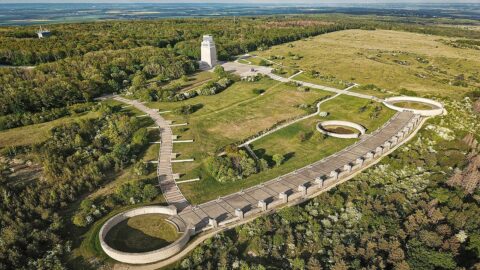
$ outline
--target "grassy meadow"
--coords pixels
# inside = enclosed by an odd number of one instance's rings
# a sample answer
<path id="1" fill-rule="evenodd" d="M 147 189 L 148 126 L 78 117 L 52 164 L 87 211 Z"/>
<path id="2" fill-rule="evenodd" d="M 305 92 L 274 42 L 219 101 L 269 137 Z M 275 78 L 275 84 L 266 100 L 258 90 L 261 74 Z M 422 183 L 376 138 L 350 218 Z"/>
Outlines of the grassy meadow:
<path id="1" fill-rule="evenodd" d="M 216 154 L 219 149 L 229 144 L 239 142 L 255 134 L 272 126 L 278 122 L 302 115 L 307 114 L 305 110 L 296 107 L 301 104 L 314 104 L 316 100 L 331 94 L 325 91 L 315 90 L 307 92 L 299 91 L 294 87 L 279 83 L 270 79 L 265 78 L 257 82 L 237 82 L 221 93 L 211 96 L 201 96 L 179 102 L 156 102 L 147 104 L 153 108 L 159 108 L 160 111 L 171 110 L 172 113 L 164 114 L 165 118 L 176 123 L 188 123 L 187 126 L 172 127 L 173 133 L 178 135 L 179 139 L 194 139 L 194 143 L 174 144 L 174 152 L 179 154 L 178 159 L 194 158 L 196 162 L 182 163 L 173 163 L 174 172 L 182 174 L 181 179 L 189 179 L 203 176 L 201 170 L 202 160 L 207 156 Z M 174 113 L 175 109 L 185 105 L 194 105 L 201 104 L 201 109 L 189 115 L 179 115 Z M 253 89 L 262 89 L 266 91 L 261 95 L 254 93 Z"/>
<path id="2" fill-rule="evenodd" d="M 50 135 L 50 130 L 54 127 L 66 124 L 83 119 L 91 119 L 100 117 L 98 112 L 85 112 L 77 115 L 71 116 L 66 116 L 52 121 L 36 124 L 20 127 L 0 131 L 0 149 L 11 146 L 21 146 L 35 144 L 40 143 L 48 139 Z"/>
<path id="3" fill-rule="evenodd" d="M 285 162 L 281 165 L 239 181 L 226 183 L 220 183 L 213 179 L 203 171 L 201 166 L 191 167 L 186 164 L 174 164 L 174 171 L 192 170 L 185 175 L 189 178 L 201 176 L 202 181 L 180 184 L 183 194 L 193 203 L 200 203 L 271 179 L 307 165 L 336 152 L 355 142 L 355 139 L 341 139 L 330 137 L 326 138 L 316 130 L 316 124 L 321 121 L 328 120 L 346 120 L 358 123 L 366 127 L 368 133 L 376 130 L 395 114 L 395 111 L 391 110 L 379 103 L 363 99 L 343 95 L 321 104 L 321 110 L 329 112 L 327 117 L 316 116 L 296 123 L 262 138 L 251 145 L 257 156 L 268 161 L 270 165 L 274 165 L 272 158 L 276 153 L 285 156 Z"/>
<path id="4" fill-rule="evenodd" d="M 448 38 L 437 36 L 396 31 L 382 30 L 369 31 L 365 30 L 346 30 L 327 34 L 303 40 L 272 47 L 267 50 L 254 52 L 258 55 L 267 58 L 271 56 L 284 56 L 285 58 L 279 61 L 282 65 L 298 67 L 303 70 L 317 70 L 322 76 L 333 77 L 338 82 L 354 82 L 362 85 L 373 84 L 383 89 L 397 93 L 404 89 L 414 91 L 420 95 L 436 94 L 444 96 L 458 96 L 476 87 L 480 87 L 480 50 L 456 48 L 444 43 Z M 288 57 L 288 53 L 301 56 L 298 60 Z M 307 76 L 302 74 L 302 79 Z"/>

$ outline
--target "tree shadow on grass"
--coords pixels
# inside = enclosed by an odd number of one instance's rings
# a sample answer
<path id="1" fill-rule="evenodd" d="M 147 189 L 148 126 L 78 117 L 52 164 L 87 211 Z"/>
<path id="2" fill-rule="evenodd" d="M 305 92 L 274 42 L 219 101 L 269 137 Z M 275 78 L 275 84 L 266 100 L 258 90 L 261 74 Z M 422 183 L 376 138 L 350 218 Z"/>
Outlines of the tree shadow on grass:
<path id="1" fill-rule="evenodd" d="M 106 235 L 105 240 L 109 246 L 119 251 L 126 252 L 146 252 L 156 250 L 171 244 L 171 242 L 165 240 L 160 238 L 151 236 L 146 234 L 140 230 L 132 227 L 128 224 L 128 219 L 121 222 L 112 228 Z"/>
<path id="2" fill-rule="evenodd" d="M 272 156 L 266 154 L 266 150 L 262 148 L 258 149 L 253 149 L 253 150 L 255 154 L 258 158 L 266 160 L 269 166 L 272 166 L 276 163 L 273 160 Z"/>
<path id="3" fill-rule="evenodd" d="M 283 161 L 285 162 L 294 157 L 295 156 L 295 152 L 290 152 L 284 155 L 285 160 Z"/>

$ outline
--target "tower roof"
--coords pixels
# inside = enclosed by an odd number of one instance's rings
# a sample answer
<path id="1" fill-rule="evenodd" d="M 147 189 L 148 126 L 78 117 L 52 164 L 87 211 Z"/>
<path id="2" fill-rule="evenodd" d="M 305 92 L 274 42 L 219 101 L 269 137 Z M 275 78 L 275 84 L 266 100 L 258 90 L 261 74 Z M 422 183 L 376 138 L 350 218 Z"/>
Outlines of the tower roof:
<path id="1" fill-rule="evenodd" d="M 206 41 L 213 42 L 213 36 L 211 35 L 203 35 L 203 41 Z"/>

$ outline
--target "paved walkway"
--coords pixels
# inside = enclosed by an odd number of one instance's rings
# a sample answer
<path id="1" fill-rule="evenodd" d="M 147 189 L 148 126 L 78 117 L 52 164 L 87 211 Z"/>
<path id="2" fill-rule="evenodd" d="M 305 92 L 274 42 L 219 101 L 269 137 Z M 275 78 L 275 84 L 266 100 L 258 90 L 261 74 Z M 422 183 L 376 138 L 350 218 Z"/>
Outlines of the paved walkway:
<path id="1" fill-rule="evenodd" d="M 237 62 L 227 62 L 222 64 L 222 65 L 226 71 L 233 72 L 242 77 L 254 75 L 258 74 L 262 74 L 267 76 L 274 80 L 286 83 L 291 82 L 296 82 L 300 84 L 311 88 L 318 89 L 326 91 L 348 95 L 360 98 L 373 100 L 381 102 L 383 100 L 374 96 L 353 92 L 343 92 L 344 90 L 326 86 L 311 83 L 297 80 L 293 79 L 293 77 L 287 78 L 282 77 L 278 75 L 272 73 L 272 68 L 268 67 L 252 65 L 245 64 Z"/>
<path id="2" fill-rule="evenodd" d="M 293 120 L 279 126 L 273 129 L 259 135 L 247 141 L 240 145 L 238 146 L 241 147 L 245 147 L 258 140 L 279 130 L 298 122 L 306 119 L 310 118 L 319 114 L 321 110 L 320 107 L 321 104 L 335 98 L 356 86 L 357 85 L 353 85 L 330 97 L 326 99 L 320 101 L 316 104 L 317 110 L 313 113 Z"/>
<path id="3" fill-rule="evenodd" d="M 167 203 L 176 206 L 179 211 L 189 207 L 189 203 L 183 195 L 177 185 L 173 176 L 171 161 L 173 146 L 173 141 L 172 136 L 173 134 L 168 122 L 159 114 L 158 110 L 152 109 L 148 107 L 136 100 L 132 100 L 117 96 L 113 96 L 113 99 L 130 105 L 145 113 L 154 120 L 156 125 L 159 127 L 161 140 L 160 141 L 160 149 L 158 159 L 157 174 L 160 188 Z"/>

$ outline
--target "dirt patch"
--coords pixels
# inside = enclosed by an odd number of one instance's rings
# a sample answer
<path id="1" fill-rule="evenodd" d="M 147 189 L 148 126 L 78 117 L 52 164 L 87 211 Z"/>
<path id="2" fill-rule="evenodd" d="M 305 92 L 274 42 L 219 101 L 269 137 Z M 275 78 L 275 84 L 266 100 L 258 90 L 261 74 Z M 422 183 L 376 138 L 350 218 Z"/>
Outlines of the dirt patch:
<path id="1" fill-rule="evenodd" d="M 478 100 L 473 104 L 473 108 L 474 112 L 480 114 L 480 99 Z"/>
<path id="2" fill-rule="evenodd" d="M 0 156 L 0 173 L 6 178 L 8 183 L 14 185 L 25 183 L 32 181 L 37 180 L 41 178 L 43 169 L 41 165 L 37 163 L 32 162 L 31 160 L 19 158 L 9 158 Z"/>

